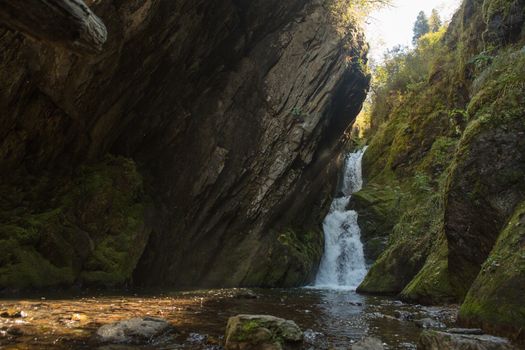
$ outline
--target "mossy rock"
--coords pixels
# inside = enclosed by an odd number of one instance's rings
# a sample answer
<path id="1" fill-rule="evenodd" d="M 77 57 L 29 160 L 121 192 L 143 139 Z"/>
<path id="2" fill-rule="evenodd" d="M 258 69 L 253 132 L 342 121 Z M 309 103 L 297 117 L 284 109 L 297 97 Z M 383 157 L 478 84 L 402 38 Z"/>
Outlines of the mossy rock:
<path id="1" fill-rule="evenodd" d="M 524 332 L 525 326 L 525 295 L 524 291 L 525 281 L 525 204 L 521 204 L 515 212 L 500 235 L 489 257 L 483 265 L 476 279 L 468 292 L 459 312 L 459 318 L 460 322 L 469 326 L 482 327 L 488 331 L 503 333 L 525 344 Z"/>
<path id="2" fill-rule="evenodd" d="M 243 282 L 243 286 L 284 287 L 295 287 L 307 285 L 313 281 L 322 256 L 324 243 L 323 234 L 321 230 L 316 230 L 302 231 L 297 229 L 287 228 L 279 233 L 273 232 L 276 237 L 276 242 L 272 242 L 272 247 L 266 250 L 266 255 L 246 276 Z"/>
<path id="3" fill-rule="evenodd" d="M 226 339 L 225 348 L 228 350 L 251 349 L 269 349 L 273 350 L 292 349 L 298 349 L 301 344 L 303 338 L 303 334 L 299 327 L 292 321 L 283 319 L 268 315 L 237 315 L 229 319 L 226 330 Z"/>
<path id="4" fill-rule="evenodd" d="M 388 237 L 399 218 L 400 213 L 398 209 L 401 199 L 401 194 L 398 187 L 391 187 L 395 184 L 385 186 L 374 184 L 367 184 L 363 190 L 353 194 L 349 204 L 348 209 L 357 211 L 358 215 L 358 222 L 361 232 L 361 239 L 363 243 L 366 259 L 370 263 L 376 260 L 385 249 L 388 241 Z"/>
<path id="5" fill-rule="evenodd" d="M 456 302 L 462 298 L 466 291 L 456 289 L 462 286 L 462 283 L 454 283 L 449 274 L 448 267 L 448 255 L 447 242 L 443 233 L 441 233 L 439 239 L 435 242 L 427 259 L 423 267 L 419 272 L 403 290 L 400 294 L 401 298 L 408 301 L 424 304 L 434 304 L 451 303 Z"/>
<path id="6" fill-rule="evenodd" d="M 460 289 L 466 291 L 474 280 L 496 241 L 500 232 L 514 211 L 515 207 L 522 201 L 525 195 L 525 144 L 523 136 L 525 132 L 525 87 L 523 83 L 525 67 L 525 54 L 517 53 L 514 49 L 509 49 L 498 57 L 487 71 L 487 76 L 473 97 L 467 109 L 470 121 L 461 139 L 448 176 L 445 197 L 445 233 L 447 237 L 449 253 L 448 257 L 450 272 L 455 280 L 462 281 L 463 285 Z"/>
<path id="7" fill-rule="evenodd" d="M 356 291 L 360 293 L 385 294 L 399 294 L 418 272 L 424 264 L 428 250 L 427 243 L 423 240 L 408 240 L 398 242 L 389 246 L 381 255 L 371 268 L 364 280 Z"/>
<path id="8" fill-rule="evenodd" d="M 9 186 L 1 187 L 5 198 L 18 198 L 19 202 L 7 200 L 2 202 L 0 216 L 5 219 L 5 224 L 0 225 L 1 254 L 0 263 L 0 289 L 40 288 L 78 284 L 112 286 L 130 282 L 131 274 L 146 244 L 148 233 L 144 226 L 145 197 L 142 192 L 142 180 L 131 160 L 121 157 L 108 156 L 100 163 L 84 166 L 76 170 L 73 176 L 51 180 L 44 175 L 38 178 L 27 177 Z M 22 207 L 15 203 L 28 203 Z"/>

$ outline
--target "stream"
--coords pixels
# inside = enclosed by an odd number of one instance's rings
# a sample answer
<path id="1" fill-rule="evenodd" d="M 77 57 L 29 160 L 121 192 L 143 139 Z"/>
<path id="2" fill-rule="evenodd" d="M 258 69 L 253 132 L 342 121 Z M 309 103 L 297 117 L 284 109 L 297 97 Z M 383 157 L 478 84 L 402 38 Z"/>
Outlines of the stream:
<path id="1" fill-rule="evenodd" d="M 0 318 L 0 348 L 5 349 L 136 349 L 222 349 L 226 324 L 229 317 L 239 314 L 268 314 L 293 320 L 305 331 L 306 349 L 348 349 L 351 344 L 366 336 L 375 336 L 385 343 L 388 349 L 414 349 L 421 330 L 411 319 L 433 318 L 448 326 L 453 324 L 456 311 L 454 307 L 438 308 L 407 304 L 385 297 L 362 296 L 351 291 L 301 288 L 266 290 L 224 289 L 215 290 L 167 292 L 157 291 L 149 293 L 122 295 L 59 295 L 0 300 L 0 310 L 19 310 L 25 313 L 25 317 L 13 318 Z M 104 324 L 130 318 L 144 316 L 161 317 L 171 322 L 177 329 L 177 335 L 153 346 L 104 346 L 98 343 L 94 336 L 97 328 Z"/>

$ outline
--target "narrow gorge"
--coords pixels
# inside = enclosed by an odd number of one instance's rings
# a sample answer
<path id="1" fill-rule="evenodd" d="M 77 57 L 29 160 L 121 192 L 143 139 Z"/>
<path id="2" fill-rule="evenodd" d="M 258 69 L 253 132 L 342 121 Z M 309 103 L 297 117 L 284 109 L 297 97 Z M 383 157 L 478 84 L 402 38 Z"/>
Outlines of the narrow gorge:
<path id="1" fill-rule="evenodd" d="M 115 0 L 0 0 L 0 349 L 194 349 L 198 350 L 369 349 L 519 349 L 525 346 L 525 4 L 524 0 L 461 0 L 451 21 L 430 20 L 422 32 L 416 21 L 412 46 L 391 48 L 379 61 L 372 55 L 364 27 L 377 9 L 402 7 L 402 0 Z"/>

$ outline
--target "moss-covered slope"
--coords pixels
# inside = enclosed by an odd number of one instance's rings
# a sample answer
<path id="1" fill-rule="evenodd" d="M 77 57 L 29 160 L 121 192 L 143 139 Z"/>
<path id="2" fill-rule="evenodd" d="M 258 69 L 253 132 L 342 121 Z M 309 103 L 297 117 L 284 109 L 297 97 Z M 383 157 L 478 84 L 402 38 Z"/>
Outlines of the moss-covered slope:
<path id="1" fill-rule="evenodd" d="M 365 292 L 400 294 L 403 298 L 425 303 L 462 302 L 461 319 L 464 323 L 478 325 L 517 337 L 525 326 L 521 305 L 525 304 L 522 263 L 523 241 L 520 226 L 522 202 L 525 198 L 525 39 L 525 3 L 518 1 L 466 0 L 441 39 L 438 32 L 422 38 L 414 52 L 403 55 L 401 62 L 412 69 L 401 68 L 388 83 L 389 93 L 376 96 L 372 112 L 373 127 L 369 137 L 370 147 L 363 161 L 366 181 L 362 194 L 356 193 L 358 208 L 364 218 L 374 217 L 379 224 L 374 226 L 362 222 L 364 232 L 380 227 L 389 237 L 389 245 L 373 266 L 359 290 Z M 391 204 L 393 192 L 399 203 L 394 210 L 384 210 Z M 377 205 L 368 206 L 371 200 L 364 201 L 360 198 L 373 198 Z"/>
<path id="2" fill-rule="evenodd" d="M 2 184 L 2 194 L 0 205 L 0 289 L 40 288 L 76 285 L 115 286 L 131 282 L 132 272 L 145 247 L 149 234 L 144 225 L 146 203 L 142 187 L 142 180 L 131 160 L 121 157 L 108 156 L 102 162 L 84 166 L 69 176 L 63 175 L 59 178 L 46 175 L 36 177 L 20 176 L 7 183 Z"/>

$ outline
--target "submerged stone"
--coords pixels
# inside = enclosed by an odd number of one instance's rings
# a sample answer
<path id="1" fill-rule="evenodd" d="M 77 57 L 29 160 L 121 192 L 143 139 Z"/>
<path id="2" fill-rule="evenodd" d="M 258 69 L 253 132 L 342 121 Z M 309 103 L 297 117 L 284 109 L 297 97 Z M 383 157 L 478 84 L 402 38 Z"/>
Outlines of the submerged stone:
<path id="1" fill-rule="evenodd" d="M 3 311 L 0 313 L 0 317 L 5 318 L 24 318 L 28 316 L 26 312 L 25 311 L 8 309 L 8 310 Z"/>
<path id="2" fill-rule="evenodd" d="M 425 318 L 417 320 L 416 319 L 415 324 L 420 328 L 426 329 L 437 328 L 443 328 L 447 327 L 441 322 L 430 318 Z"/>
<path id="3" fill-rule="evenodd" d="M 373 337 L 367 337 L 355 344 L 350 348 L 353 350 L 381 350 L 385 349 L 385 348 L 381 340 Z"/>

